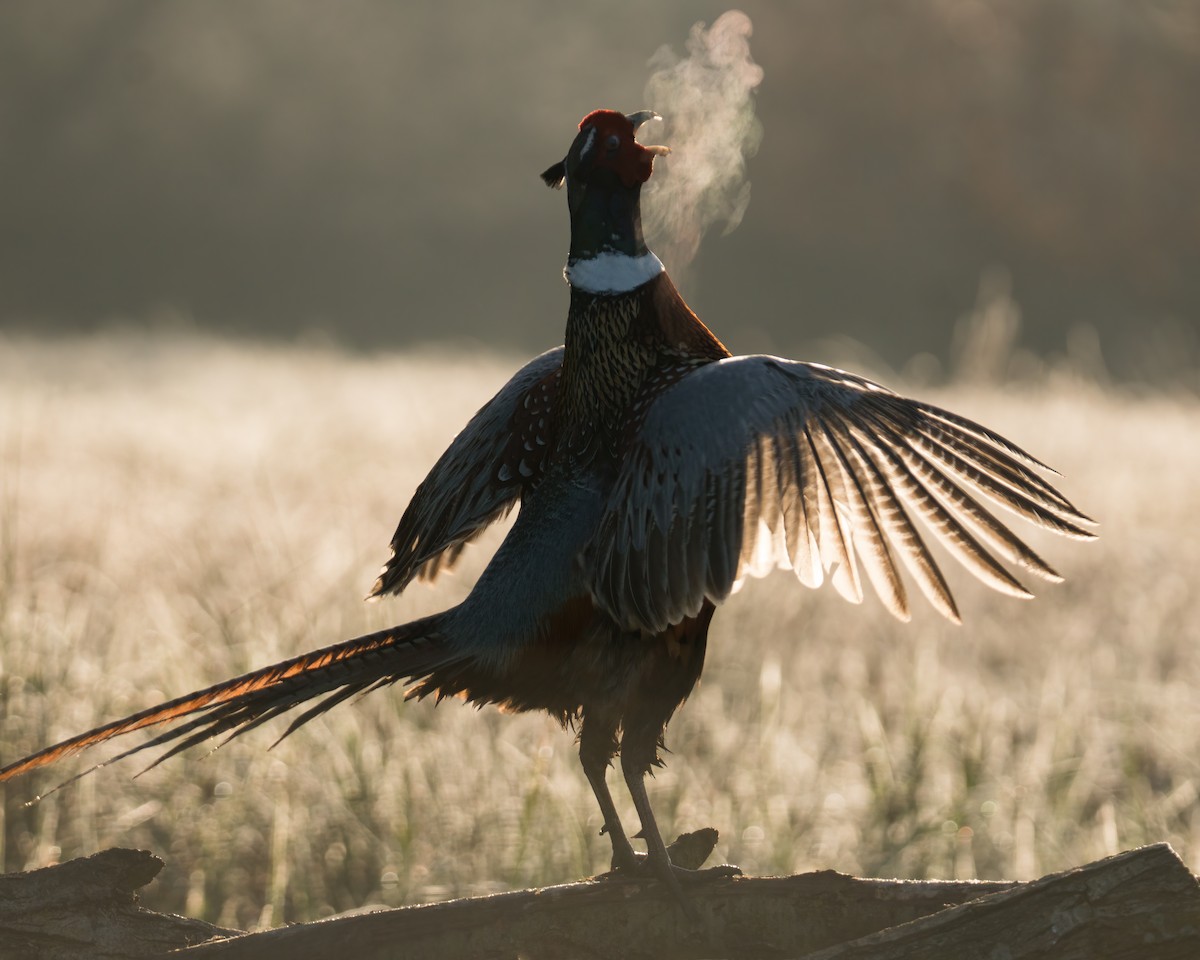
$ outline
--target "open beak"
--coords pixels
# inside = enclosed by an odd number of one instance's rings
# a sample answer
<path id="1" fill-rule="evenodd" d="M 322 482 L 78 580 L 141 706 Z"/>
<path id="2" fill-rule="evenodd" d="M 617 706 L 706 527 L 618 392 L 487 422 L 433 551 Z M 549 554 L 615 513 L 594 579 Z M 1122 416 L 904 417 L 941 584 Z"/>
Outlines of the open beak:
<path id="1" fill-rule="evenodd" d="M 627 120 L 632 124 L 635 134 L 642 125 L 651 120 L 662 120 L 661 116 L 652 110 L 643 110 L 627 115 Z M 670 148 L 664 145 L 649 145 L 641 144 L 643 149 L 657 156 L 663 156 L 671 153 Z"/>

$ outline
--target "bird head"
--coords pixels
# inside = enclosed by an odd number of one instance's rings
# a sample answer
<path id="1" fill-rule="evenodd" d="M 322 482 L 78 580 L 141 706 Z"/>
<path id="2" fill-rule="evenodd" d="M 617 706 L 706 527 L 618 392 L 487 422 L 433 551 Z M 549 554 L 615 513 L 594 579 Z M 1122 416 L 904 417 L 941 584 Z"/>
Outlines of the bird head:
<path id="1" fill-rule="evenodd" d="M 563 160 L 553 165 L 541 174 L 543 181 L 553 188 L 559 188 L 566 182 L 570 191 L 573 183 L 583 184 L 594 182 L 613 187 L 619 184 L 626 189 L 635 189 L 648 180 L 652 172 L 654 157 L 670 153 L 669 148 L 661 145 L 644 145 L 637 142 L 635 133 L 646 121 L 662 119 L 655 113 L 648 109 L 627 115 L 611 110 L 597 110 L 588 114 L 579 124 L 579 132 Z"/>
<path id="2" fill-rule="evenodd" d="M 543 181 L 555 189 L 566 184 L 572 231 L 569 263 L 609 253 L 637 256 L 646 253 L 641 229 L 640 208 L 640 188 L 652 175 L 654 158 L 671 152 L 666 146 L 641 144 L 636 139 L 636 132 L 647 120 L 660 119 L 654 111 L 646 110 L 627 115 L 611 110 L 597 110 L 588 114 L 579 125 L 579 130 L 565 158 L 541 174 Z"/>

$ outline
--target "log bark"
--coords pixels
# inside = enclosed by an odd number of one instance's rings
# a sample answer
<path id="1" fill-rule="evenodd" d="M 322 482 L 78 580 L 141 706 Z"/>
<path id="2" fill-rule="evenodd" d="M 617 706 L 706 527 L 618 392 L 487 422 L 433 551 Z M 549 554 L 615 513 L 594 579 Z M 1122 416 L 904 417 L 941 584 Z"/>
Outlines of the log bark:
<path id="1" fill-rule="evenodd" d="M 1190 960 L 1200 957 L 1200 885 L 1167 844 L 1161 843 L 1122 853 L 1092 864 L 1050 876 L 940 911 L 936 914 L 806 956 L 803 960 L 900 960 L 920 956 L 951 957 L 1003 957 L 1007 960 Z"/>
<path id="2" fill-rule="evenodd" d="M 136 892 L 160 872 L 164 862 L 146 850 L 110 849 L 94 855 L 33 871 L 0 876 L 0 958 L 7 960 L 119 960 L 150 957 L 216 937 L 228 937 L 240 933 L 192 919 L 155 913 L 139 907 Z"/>
<path id="3" fill-rule="evenodd" d="M 700 885 L 690 892 L 702 922 L 692 925 L 657 887 L 628 881 L 588 882 L 330 920 L 206 944 L 183 952 L 182 960 L 273 958 L 313 960 L 339 954 L 361 960 L 392 958 L 575 958 L 783 958 L 877 960 L 926 956 L 1032 958 L 1173 960 L 1200 956 L 1200 892 L 1197 882 L 1167 844 L 1160 844 L 1128 852 L 1031 883 L 979 882 L 918 882 L 856 879 L 830 871 L 785 878 L 737 878 Z"/>
<path id="4" fill-rule="evenodd" d="M 827 871 L 784 878 L 736 878 L 705 883 L 690 890 L 701 921 L 693 924 L 654 884 L 623 880 L 602 880 L 342 917 L 241 936 L 197 921 L 154 914 L 137 907 L 135 890 L 155 876 L 163 864 L 145 851 L 114 850 L 31 873 L 0 877 L 0 959 L 49 960 L 167 956 L 180 960 L 353 957 L 357 960 L 459 957 L 468 960 L 587 958 L 803 958 L 807 960 L 889 960 L 924 956 L 1009 958 L 1013 960 L 1171 960 L 1200 957 L 1200 885 L 1167 844 L 1158 843 L 1029 883 L 865 880 Z M 705 841 L 694 855 L 705 855 Z"/>

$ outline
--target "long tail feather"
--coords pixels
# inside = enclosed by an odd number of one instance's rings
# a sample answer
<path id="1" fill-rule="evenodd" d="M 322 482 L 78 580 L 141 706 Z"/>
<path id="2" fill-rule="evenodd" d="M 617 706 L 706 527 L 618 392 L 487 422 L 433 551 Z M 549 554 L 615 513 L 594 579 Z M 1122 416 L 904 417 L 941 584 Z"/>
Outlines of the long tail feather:
<path id="1" fill-rule="evenodd" d="M 417 678 L 455 662 L 439 629 L 440 614 L 304 654 L 147 709 L 72 737 L 0 768 L 1 783 L 127 733 L 186 718 L 185 722 L 96 766 L 101 766 L 151 747 L 176 741 L 175 746 L 156 761 L 153 766 L 182 749 L 228 732 L 232 738 L 304 702 L 332 693 L 296 720 L 283 736 L 342 700 L 347 696 L 377 684 Z"/>

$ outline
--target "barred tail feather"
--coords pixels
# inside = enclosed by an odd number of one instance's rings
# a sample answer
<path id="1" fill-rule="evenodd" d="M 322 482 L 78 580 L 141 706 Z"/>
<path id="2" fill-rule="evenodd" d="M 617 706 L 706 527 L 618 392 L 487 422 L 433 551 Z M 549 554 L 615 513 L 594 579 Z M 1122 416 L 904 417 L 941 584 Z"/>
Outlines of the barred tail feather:
<path id="1" fill-rule="evenodd" d="M 0 768 L 0 783 L 76 754 L 92 746 L 141 729 L 186 718 L 186 722 L 89 769 L 78 776 L 148 748 L 172 742 L 173 747 L 153 762 L 152 767 L 185 748 L 226 733 L 232 738 L 307 701 L 330 694 L 302 714 L 287 729 L 280 740 L 305 723 L 350 696 L 378 685 L 419 678 L 456 661 L 439 630 L 440 614 L 317 650 L 206 688 L 85 732 Z"/>

